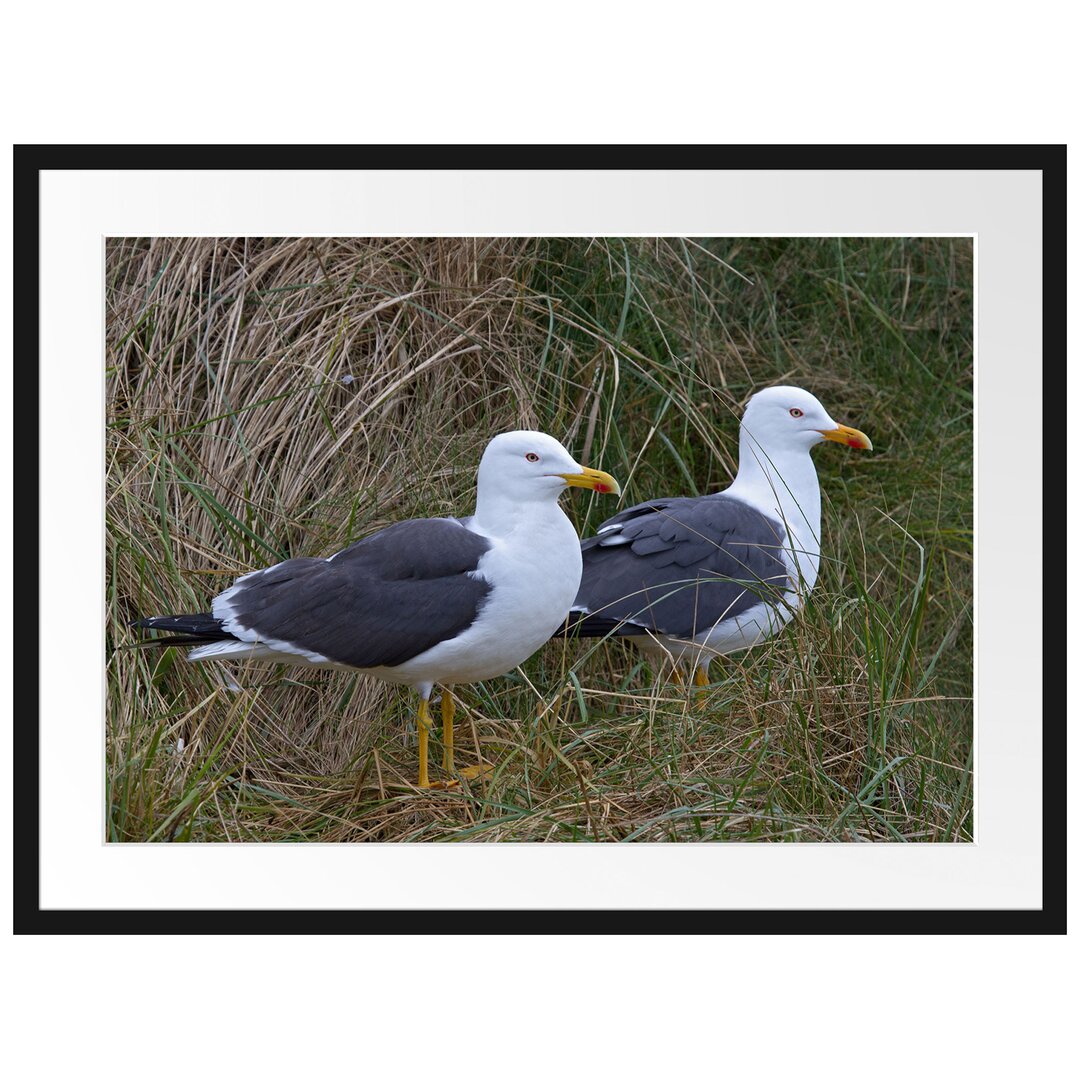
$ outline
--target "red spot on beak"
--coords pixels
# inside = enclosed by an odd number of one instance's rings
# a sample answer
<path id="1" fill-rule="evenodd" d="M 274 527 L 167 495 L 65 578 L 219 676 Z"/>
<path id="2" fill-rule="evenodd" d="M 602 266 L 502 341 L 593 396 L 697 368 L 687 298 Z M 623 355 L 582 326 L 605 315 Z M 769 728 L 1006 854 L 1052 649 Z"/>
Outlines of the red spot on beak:
<path id="1" fill-rule="evenodd" d="M 862 449 L 862 444 L 857 440 L 853 439 L 849 439 L 848 442 L 849 447 L 857 449 Z"/>
<path id="2" fill-rule="evenodd" d="M 594 484 L 594 490 L 599 493 L 605 493 L 609 492 L 610 488 L 606 485 L 601 483 Z"/>

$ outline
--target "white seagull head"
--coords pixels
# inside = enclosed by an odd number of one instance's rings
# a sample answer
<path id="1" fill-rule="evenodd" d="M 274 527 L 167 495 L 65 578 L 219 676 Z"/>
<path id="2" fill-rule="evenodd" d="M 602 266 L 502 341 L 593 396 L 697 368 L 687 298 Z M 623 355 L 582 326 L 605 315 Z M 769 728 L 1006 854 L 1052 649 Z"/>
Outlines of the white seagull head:
<path id="1" fill-rule="evenodd" d="M 477 478 L 478 495 L 497 492 L 516 501 L 539 501 L 554 502 L 567 487 L 581 487 L 603 493 L 620 494 L 619 484 L 609 473 L 581 466 L 554 437 L 538 431 L 519 430 L 499 434 L 488 443 L 481 460 Z"/>
<path id="2" fill-rule="evenodd" d="M 759 391 L 750 398 L 742 419 L 742 431 L 768 454 L 802 449 L 808 451 L 815 445 L 823 441 L 833 441 L 858 449 L 872 450 L 871 440 L 862 432 L 838 423 L 832 419 L 816 397 L 805 390 L 791 386 L 776 386 Z"/>

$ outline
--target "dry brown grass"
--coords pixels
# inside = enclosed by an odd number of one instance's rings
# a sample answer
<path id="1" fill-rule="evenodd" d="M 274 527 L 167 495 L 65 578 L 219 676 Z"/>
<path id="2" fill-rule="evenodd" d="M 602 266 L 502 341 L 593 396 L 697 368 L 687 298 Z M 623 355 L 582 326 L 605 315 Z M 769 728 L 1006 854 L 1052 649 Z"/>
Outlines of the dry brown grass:
<path id="1" fill-rule="evenodd" d="M 107 248 L 108 783 L 110 840 L 964 839 L 970 837 L 970 413 L 955 415 L 970 386 L 970 249 L 961 242 L 848 241 L 843 278 L 830 272 L 828 241 L 549 241 L 525 239 L 193 239 L 111 240 Z M 360 676 L 251 665 L 184 664 L 175 651 L 133 650 L 129 621 L 139 615 L 200 610 L 239 573 L 294 555 L 324 555 L 399 518 L 469 512 L 478 454 L 493 431 L 538 426 L 625 482 L 625 504 L 662 493 L 715 491 L 733 473 L 737 406 L 760 384 L 787 380 L 819 393 L 833 413 L 869 430 L 883 453 L 862 463 L 820 456 L 831 558 L 811 606 L 779 641 L 727 661 L 701 702 L 652 672 L 620 644 L 552 644 L 512 676 L 459 690 L 462 763 L 478 753 L 498 763 L 494 777 L 463 791 L 420 794 L 410 784 L 415 766 L 414 698 Z M 582 497 L 566 507 L 585 532 L 614 508 Z M 919 397 L 926 430 L 913 430 L 904 397 Z M 753 287 L 725 268 L 717 256 L 747 272 Z"/>

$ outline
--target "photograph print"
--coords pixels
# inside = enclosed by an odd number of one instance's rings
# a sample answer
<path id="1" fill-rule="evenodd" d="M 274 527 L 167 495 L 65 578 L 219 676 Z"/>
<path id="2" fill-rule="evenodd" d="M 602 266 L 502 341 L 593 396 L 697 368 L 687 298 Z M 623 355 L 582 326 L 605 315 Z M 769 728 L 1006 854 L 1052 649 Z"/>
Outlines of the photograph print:
<path id="1" fill-rule="evenodd" d="M 108 237 L 105 241 L 106 433 L 106 843 L 157 842 L 969 842 L 973 841 L 973 240 L 967 236 L 263 237 Z"/>

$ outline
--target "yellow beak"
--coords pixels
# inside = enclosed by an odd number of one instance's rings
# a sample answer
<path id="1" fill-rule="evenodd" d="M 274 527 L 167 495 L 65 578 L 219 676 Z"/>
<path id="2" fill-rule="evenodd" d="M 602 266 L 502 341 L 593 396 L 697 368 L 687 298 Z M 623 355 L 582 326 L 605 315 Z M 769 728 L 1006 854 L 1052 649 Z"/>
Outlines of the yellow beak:
<path id="1" fill-rule="evenodd" d="M 621 488 L 618 482 L 608 473 L 598 470 L 587 468 L 583 468 L 580 473 L 572 473 L 556 474 L 566 481 L 568 486 L 589 489 L 597 492 L 617 495 L 621 494 Z"/>
<path id="2" fill-rule="evenodd" d="M 820 434 L 827 440 L 843 444 L 855 449 L 872 450 L 873 446 L 868 436 L 856 429 L 839 424 L 835 429 L 821 430 Z"/>

